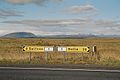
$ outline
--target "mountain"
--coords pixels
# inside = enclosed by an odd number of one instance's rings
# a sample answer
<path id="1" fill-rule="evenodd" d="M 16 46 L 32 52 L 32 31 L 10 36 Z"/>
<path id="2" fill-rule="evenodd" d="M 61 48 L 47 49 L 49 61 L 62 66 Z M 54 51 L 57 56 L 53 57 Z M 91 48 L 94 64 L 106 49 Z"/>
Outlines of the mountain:
<path id="1" fill-rule="evenodd" d="M 88 38 L 93 37 L 91 38 L 96 37 L 98 37 L 96 35 L 88 34 L 76 34 L 74 35 L 55 35 L 43 36 L 43 38 L 64 38 L 62 39 L 67 38 L 76 38 L 77 39 L 78 38 L 83 39 L 84 38 Z"/>
<path id="2" fill-rule="evenodd" d="M 120 35 L 106 35 L 100 34 L 102 35 L 87 34 L 82 34 L 68 35 L 63 35 L 65 34 L 61 35 L 48 35 L 44 36 L 42 35 L 38 35 L 36 36 L 35 34 L 28 32 L 13 32 L 15 33 L 10 33 L 3 36 L 1 37 L 6 38 L 64 38 L 62 39 L 67 38 L 77 38 L 75 39 L 80 38 L 80 39 L 87 38 L 120 38 Z"/>
<path id="3" fill-rule="evenodd" d="M 1 37 L 8 38 L 33 38 L 38 37 L 34 34 L 29 32 L 13 32 L 15 33 L 10 33 L 3 36 Z"/>

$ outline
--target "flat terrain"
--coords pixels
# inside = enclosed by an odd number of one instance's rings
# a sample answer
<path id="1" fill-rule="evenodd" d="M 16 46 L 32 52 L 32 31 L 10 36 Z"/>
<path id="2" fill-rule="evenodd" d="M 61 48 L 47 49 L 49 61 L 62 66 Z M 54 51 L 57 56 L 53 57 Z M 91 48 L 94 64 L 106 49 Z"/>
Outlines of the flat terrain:
<path id="1" fill-rule="evenodd" d="M 94 71 L 81 71 L 77 70 L 79 71 L 75 70 L 76 71 L 72 70 L 51 70 L 39 69 L 41 70 L 37 69 L 22 69 L 24 70 L 18 69 L 0 69 L 0 79 L 3 80 L 120 80 L 120 75 L 119 77 L 120 73 L 118 72 L 106 72 L 102 71 L 104 72 Z"/>
<path id="2" fill-rule="evenodd" d="M 120 38 L 95 38 L 77 39 L 50 39 L 32 38 L 0 38 L 0 64 L 34 64 L 84 64 L 86 65 L 91 64 L 107 66 L 111 66 L 120 67 Z M 31 62 L 29 62 L 29 56 L 30 52 L 23 52 L 22 47 L 26 45 L 35 46 L 91 46 L 96 45 L 97 47 L 97 54 L 93 55 L 92 53 L 73 53 L 67 53 L 65 57 L 64 57 L 63 53 L 53 52 L 48 54 L 48 60 L 46 61 L 44 53 L 37 53 L 31 52 L 32 57 L 31 58 Z"/>

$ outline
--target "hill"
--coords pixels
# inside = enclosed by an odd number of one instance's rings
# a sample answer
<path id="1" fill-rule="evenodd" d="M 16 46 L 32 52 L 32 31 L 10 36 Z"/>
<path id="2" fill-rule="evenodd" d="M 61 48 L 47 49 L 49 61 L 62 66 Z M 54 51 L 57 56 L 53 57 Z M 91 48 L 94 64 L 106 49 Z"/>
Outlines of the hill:
<path id="1" fill-rule="evenodd" d="M 6 38 L 33 38 L 38 37 L 34 34 L 29 32 L 13 32 L 15 33 L 10 33 L 3 36 L 1 37 Z"/>

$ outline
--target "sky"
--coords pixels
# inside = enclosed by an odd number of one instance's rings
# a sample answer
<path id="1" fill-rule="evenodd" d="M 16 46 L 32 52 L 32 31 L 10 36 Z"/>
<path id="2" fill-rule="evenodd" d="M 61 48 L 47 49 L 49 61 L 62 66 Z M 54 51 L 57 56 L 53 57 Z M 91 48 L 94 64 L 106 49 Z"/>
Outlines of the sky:
<path id="1" fill-rule="evenodd" d="M 14 32 L 29 32 L 33 33 L 37 35 L 65 35 L 84 34 L 104 35 L 120 35 L 120 0 L 0 0 L 0 35 L 3 35 Z"/>

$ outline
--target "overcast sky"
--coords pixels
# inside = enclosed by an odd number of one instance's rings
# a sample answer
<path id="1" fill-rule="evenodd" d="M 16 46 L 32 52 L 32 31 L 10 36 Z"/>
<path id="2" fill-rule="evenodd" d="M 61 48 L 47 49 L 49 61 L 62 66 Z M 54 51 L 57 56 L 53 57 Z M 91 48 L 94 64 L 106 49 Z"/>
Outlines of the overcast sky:
<path id="1" fill-rule="evenodd" d="M 2 35 L 13 32 L 31 32 L 37 35 L 51 35 L 70 34 L 95 34 L 114 35 L 120 35 L 120 0 L 0 0 L 0 35 Z"/>

